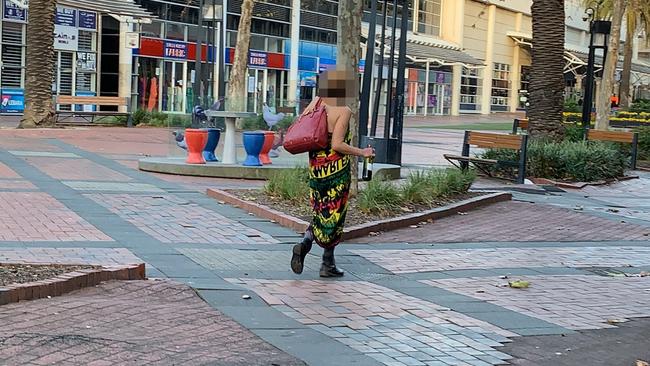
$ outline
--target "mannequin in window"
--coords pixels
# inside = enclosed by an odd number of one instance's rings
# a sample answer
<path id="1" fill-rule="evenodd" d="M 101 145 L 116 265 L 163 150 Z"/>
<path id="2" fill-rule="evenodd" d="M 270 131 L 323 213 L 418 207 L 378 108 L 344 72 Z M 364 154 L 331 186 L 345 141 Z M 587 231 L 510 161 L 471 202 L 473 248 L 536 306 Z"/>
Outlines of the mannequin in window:
<path id="1" fill-rule="evenodd" d="M 182 86 L 183 82 L 182 80 L 178 80 L 175 87 L 174 88 L 174 95 L 175 97 L 174 102 L 174 106 L 173 110 L 176 112 L 181 112 L 183 111 L 183 107 L 184 99 L 183 90 Z"/>

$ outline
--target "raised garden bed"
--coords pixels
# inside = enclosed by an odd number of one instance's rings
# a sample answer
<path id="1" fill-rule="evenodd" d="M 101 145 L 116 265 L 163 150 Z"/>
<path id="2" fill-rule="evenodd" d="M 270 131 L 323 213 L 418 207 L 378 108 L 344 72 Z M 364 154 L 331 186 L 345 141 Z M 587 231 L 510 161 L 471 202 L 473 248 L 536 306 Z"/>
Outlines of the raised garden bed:
<path id="1" fill-rule="evenodd" d="M 104 281 L 115 280 L 145 280 L 145 264 L 133 265 L 103 266 L 77 265 L 51 265 L 7 264 L 0 263 L 0 305 L 22 301 L 57 296 L 86 287 L 94 286 Z"/>
<path id="2" fill-rule="evenodd" d="M 353 199 L 350 203 L 346 224 L 344 239 L 348 239 L 365 236 L 373 232 L 387 231 L 410 226 L 425 221 L 451 216 L 494 203 L 508 200 L 512 197 L 510 193 L 486 193 L 468 192 L 468 193 L 448 198 L 436 200 L 430 205 L 419 205 L 411 204 L 403 205 L 400 210 L 378 214 L 365 213 L 360 210 L 357 201 Z M 261 190 L 229 190 L 207 189 L 207 195 L 218 200 L 241 208 L 256 215 L 276 222 L 297 232 L 303 233 L 311 220 L 311 209 L 308 201 L 298 203 L 284 200 L 270 196 Z"/>

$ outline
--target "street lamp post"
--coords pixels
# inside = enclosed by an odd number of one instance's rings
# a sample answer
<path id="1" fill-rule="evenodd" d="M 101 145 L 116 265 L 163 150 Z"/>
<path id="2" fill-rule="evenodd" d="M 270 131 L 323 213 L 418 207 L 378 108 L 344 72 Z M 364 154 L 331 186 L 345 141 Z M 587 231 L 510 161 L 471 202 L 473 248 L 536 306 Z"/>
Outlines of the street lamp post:
<path id="1" fill-rule="evenodd" d="M 586 129 L 590 128 L 592 107 L 593 102 L 595 70 L 595 53 L 597 49 L 603 49 L 603 68 L 605 63 L 607 52 L 608 39 L 611 29 L 611 22 L 602 20 L 594 20 L 594 16 L 598 16 L 598 6 L 595 11 L 593 8 L 587 8 L 583 18 L 585 21 L 589 20 L 590 38 L 589 52 L 586 75 L 585 88 L 583 102 L 582 120 L 583 128 Z"/>

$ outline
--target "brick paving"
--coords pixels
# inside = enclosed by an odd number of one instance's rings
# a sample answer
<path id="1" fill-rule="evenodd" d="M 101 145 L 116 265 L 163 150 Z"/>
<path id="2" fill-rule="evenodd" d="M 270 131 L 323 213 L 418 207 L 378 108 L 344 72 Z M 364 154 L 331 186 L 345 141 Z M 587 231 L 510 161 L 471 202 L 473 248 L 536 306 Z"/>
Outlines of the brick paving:
<path id="1" fill-rule="evenodd" d="M 87 194 L 86 196 L 133 224 L 141 230 L 163 243 L 248 244 L 262 244 L 277 243 L 278 241 L 269 235 L 248 227 L 189 201 L 170 195 L 160 195 L 156 196 L 146 195 L 111 194 Z"/>
<path id="2" fill-rule="evenodd" d="M 552 206 L 518 202 L 503 202 L 461 215 L 437 220 L 434 225 L 426 225 L 416 229 L 408 228 L 384 233 L 378 236 L 356 239 L 351 242 L 374 243 L 402 242 L 414 243 L 489 242 L 567 242 L 633 240 L 649 240 L 650 228 L 638 225 L 592 216 Z"/>
<path id="3" fill-rule="evenodd" d="M 48 158 L 25 158 L 26 161 L 53 178 L 61 180 L 103 181 L 122 182 L 127 182 L 132 179 L 125 175 L 86 159 L 76 159 L 47 157 Z"/>
<path id="4" fill-rule="evenodd" d="M 0 241 L 110 241 L 113 240 L 48 194 L 41 192 L 0 192 Z"/>
<path id="5" fill-rule="evenodd" d="M 83 191 L 102 191 L 125 192 L 135 193 L 138 192 L 147 192 L 164 193 L 165 191 L 151 184 L 137 183 L 104 182 L 73 181 L 62 181 L 62 183 L 76 190 Z"/>
<path id="6" fill-rule="evenodd" d="M 120 265 L 139 264 L 143 261 L 126 248 L 36 248 L 0 248 L 0 263 L 52 264 L 73 264 L 96 265 Z"/>
<path id="7" fill-rule="evenodd" d="M 229 281 L 251 288 L 270 305 L 300 322 L 387 365 L 437 365 L 441 362 L 454 365 L 484 365 L 499 364 L 511 357 L 496 350 L 512 333 L 429 302 L 401 294 L 387 288 L 366 282 L 290 281 L 244 279 L 229 279 Z"/>
<path id="8" fill-rule="evenodd" d="M 14 171 L 6 165 L 2 163 L 0 163 L 0 178 L 5 179 L 21 179 L 21 176 Z"/>
<path id="9" fill-rule="evenodd" d="M 168 281 L 113 281 L 75 292 L 67 296 L 17 303 L 0 307 L 0 364 L 10 366 L 57 364 L 62 365 L 203 365 L 210 364 L 240 366 L 257 365 L 305 365 L 302 362 L 278 350 L 235 322 L 213 309 L 199 298 L 189 287 Z"/>
<path id="10" fill-rule="evenodd" d="M 529 289 L 514 289 L 507 286 L 507 280 L 492 278 L 459 278 L 439 280 L 422 280 L 421 282 L 479 299 L 574 330 L 601 329 L 614 327 L 607 320 L 623 321 L 632 318 L 650 317 L 650 277 L 607 277 L 591 275 L 571 275 L 569 276 L 519 276 L 515 279 L 530 281 Z"/>
<path id="11" fill-rule="evenodd" d="M 289 270 L 288 264 L 291 257 L 290 251 L 247 250 L 225 249 L 179 248 L 175 249 L 203 267 L 216 270 L 231 270 L 235 271 L 244 269 L 249 270 L 266 271 L 270 269 L 278 269 Z M 320 259 L 311 261 L 307 258 L 304 265 L 305 271 L 318 271 L 320 268 Z"/>
<path id="12" fill-rule="evenodd" d="M 452 270 L 475 269 L 558 267 L 584 268 L 597 267 L 650 266 L 650 248 L 644 247 L 551 247 L 547 248 L 498 248 L 476 249 L 411 249 L 389 250 L 349 250 L 353 253 L 357 254 L 395 273 L 410 273 Z"/>
<path id="13" fill-rule="evenodd" d="M 37 186 L 36 188 L 31 182 L 24 180 L 1 179 L 0 182 L 0 189 L 7 190 L 37 190 Z"/>

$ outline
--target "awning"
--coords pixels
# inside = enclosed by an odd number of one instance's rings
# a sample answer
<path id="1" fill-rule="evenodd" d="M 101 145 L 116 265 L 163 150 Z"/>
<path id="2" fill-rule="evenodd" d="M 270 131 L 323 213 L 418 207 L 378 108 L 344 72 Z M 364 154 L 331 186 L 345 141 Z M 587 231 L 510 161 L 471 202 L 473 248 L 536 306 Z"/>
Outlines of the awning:
<path id="1" fill-rule="evenodd" d="M 572 49 L 567 45 L 565 45 L 564 57 L 567 62 L 564 69 L 565 72 L 572 72 L 575 74 L 577 70 L 583 66 L 586 66 L 588 62 L 588 54 L 580 51 Z M 508 36 L 514 40 L 517 44 L 531 48 L 532 48 L 532 38 L 529 34 L 517 32 L 508 32 Z M 635 72 L 645 74 L 650 74 L 650 65 L 639 63 L 632 63 L 632 71 Z M 595 67 L 602 67 L 603 61 L 602 56 L 595 56 Z M 619 57 L 617 65 L 617 70 L 623 70 L 623 60 Z"/>
<path id="2" fill-rule="evenodd" d="M 57 4 L 76 8 L 94 11 L 120 18 L 124 17 L 128 18 L 148 20 L 156 17 L 148 11 L 137 4 L 132 0 L 57 0 Z"/>
<path id="3" fill-rule="evenodd" d="M 484 67 L 484 62 L 462 51 L 460 47 L 444 41 L 409 33 L 407 34 L 406 57 L 410 62 L 424 64 L 428 63 L 445 66 L 461 65 L 470 68 L 475 68 Z M 387 37 L 385 38 L 384 55 L 389 55 L 391 51 L 390 49 L 391 43 L 390 32 L 387 28 Z M 380 35 L 377 35 L 375 41 L 375 52 L 379 54 L 381 43 Z M 368 31 L 367 24 L 362 27 L 362 38 L 364 42 L 367 42 Z M 400 34 L 398 33 L 395 41 L 396 53 L 398 53 L 398 49 Z"/>

